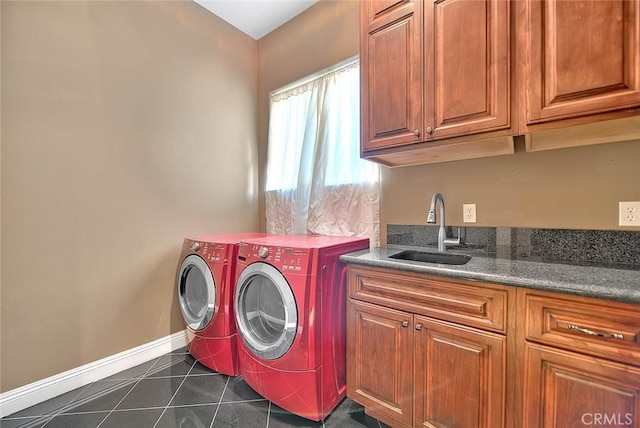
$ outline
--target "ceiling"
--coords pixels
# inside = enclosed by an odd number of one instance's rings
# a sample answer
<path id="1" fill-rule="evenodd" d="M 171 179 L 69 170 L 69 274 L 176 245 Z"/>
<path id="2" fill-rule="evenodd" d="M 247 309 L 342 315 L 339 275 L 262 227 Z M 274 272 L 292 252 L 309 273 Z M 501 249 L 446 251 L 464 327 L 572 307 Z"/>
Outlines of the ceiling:
<path id="1" fill-rule="evenodd" d="M 264 36 L 299 14 L 320 0 L 193 0 L 230 24 L 257 40 Z"/>

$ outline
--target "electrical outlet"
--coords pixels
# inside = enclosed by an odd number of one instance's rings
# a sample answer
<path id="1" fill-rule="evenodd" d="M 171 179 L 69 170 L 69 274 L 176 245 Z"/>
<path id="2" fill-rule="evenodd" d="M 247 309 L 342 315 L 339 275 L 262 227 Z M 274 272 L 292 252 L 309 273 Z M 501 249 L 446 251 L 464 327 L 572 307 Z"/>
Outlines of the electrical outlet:
<path id="1" fill-rule="evenodd" d="M 640 201 L 632 202 L 625 202 L 621 201 L 619 204 L 619 226 L 631 226 L 640 227 Z"/>
<path id="2" fill-rule="evenodd" d="M 468 223 L 475 223 L 476 221 L 476 204 L 463 204 L 463 222 Z"/>

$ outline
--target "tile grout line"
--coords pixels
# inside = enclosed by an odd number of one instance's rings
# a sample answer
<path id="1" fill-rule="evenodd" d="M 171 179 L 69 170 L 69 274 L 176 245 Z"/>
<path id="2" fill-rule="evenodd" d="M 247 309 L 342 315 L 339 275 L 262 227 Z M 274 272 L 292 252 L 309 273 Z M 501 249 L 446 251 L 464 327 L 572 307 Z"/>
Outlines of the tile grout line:
<path id="1" fill-rule="evenodd" d="M 133 411 L 139 411 L 152 410 L 163 409 L 165 406 L 151 406 L 149 407 L 140 407 L 129 409 L 113 410 L 113 413 L 119 413 Z M 63 414 L 65 415 L 82 415 L 100 413 L 106 413 L 111 411 L 105 410 L 93 410 L 89 411 L 73 412 Z"/>
<path id="2" fill-rule="evenodd" d="M 272 405 L 271 401 L 268 401 L 269 403 L 267 415 L 267 421 L 266 428 L 269 428 L 269 425 L 271 413 L 271 407 Z"/>
<path id="3" fill-rule="evenodd" d="M 92 382 L 89 384 L 85 385 L 77 395 L 69 401 L 69 402 L 56 412 L 54 412 L 48 415 L 41 415 L 40 417 L 44 416 L 46 417 L 50 416 L 48 420 L 40 427 L 43 428 L 53 420 L 54 418 L 63 413 L 64 410 L 69 407 L 72 402 L 82 395 L 82 393 L 92 385 L 96 382 Z"/>
<path id="4" fill-rule="evenodd" d="M 253 399 L 241 400 L 229 401 L 225 401 L 225 404 L 234 404 L 251 403 L 264 401 L 268 401 L 267 399 L 263 398 L 255 398 Z M 201 403 L 201 405 L 207 405 L 222 404 L 221 400 L 217 403 Z M 181 406 L 171 406 L 174 407 L 183 407 Z M 185 407 L 189 405 L 184 405 Z"/>
<path id="5" fill-rule="evenodd" d="M 195 359 L 185 375 L 171 375 L 152 377 L 154 370 L 157 374 L 161 371 L 165 372 L 179 359 L 172 359 L 168 363 L 168 368 L 165 362 L 166 356 L 173 357 L 184 356 L 190 354 L 165 354 L 153 360 L 147 369 L 140 376 L 133 376 L 128 378 L 116 379 L 113 381 L 128 381 L 130 388 L 110 411 L 107 407 L 102 410 L 72 411 L 74 407 L 74 401 L 79 400 L 83 394 L 87 394 L 91 396 L 88 391 L 94 385 L 103 379 L 92 382 L 80 388 L 76 394 L 70 394 L 74 397 L 68 400 L 61 400 L 63 404 L 60 409 L 49 412 L 43 412 L 38 415 L 27 416 L 23 416 L 16 418 L 4 418 L 0 419 L 0 426 L 4 419 L 24 420 L 30 424 L 39 421 L 44 421 L 39 427 L 44 428 L 55 425 L 52 421 L 60 416 L 90 414 L 105 414 L 102 420 L 95 419 L 99 422 L 96 428 L 103 427 L 106 420 L 112 415 L 120 413 L 128 413 L 147 410 L 161 411 L 157 419 L 152 428 L 160 428 L 159 422 L 162 420 L 168 409 L 177 408 L 191 408 L 204 405 L 209 406 L 217 405 L 216 406 L 209 428 L 214 428 L 223 401 L 227 405 L 231 405 L 248 402 L 257 402 L 266 401 L 268 404 L 266 428 L 270 427 L 270 419 L 272 414 L 279 414 L 279 412 L 274 413 L 273 403 L 263 397 L 249 400 L 225 401 L 224 399 L 226 392 L 229 388 L 231 377 L 228 375 L 222 392 L 217 403 L 209 400 L 205 403 L 199 403 L 191 404 L 189 403 L 172 405 L 173 400 L 176 398 L 178 393 L 185 384 L 188 377 L 200 377 L 216 375 L 221 376 L 226 376 L 218 373 L 201 373 L 193 372 L 198 363 Z M 183 376 L 183 378 L 167 403 L 163 405 L 143 407 L 139 407 L 128 409 L 118 409 L 118 406 L 122 404 L 132 393 L 142 380 L 169 379 L 180 377 Z M 333 425 L 326 425 L 326 420 L 321 420 L 320 424 L 314 425 L 318 428 L 326 428 Z M 382 428 L 387 425 L 375 419 L 375 428 Z M 223 412 L 221 423 L 225 422 L 226 414 Z M 276 426 L 281 422 L 276 418 Z M 124 418 L 134 417 L 136 416 L 121 416 Z M 184 363 L 188 364 L 188 360 L 185 361 L 179 358 Z M 365 421 L 363 427 L 369 424 Z M 294 420 L 290 421 L 293 425 Z M 359 422 L 357 425 L 361 426 Z"/>
<path id="6" fill-rule="evenodd" d="M 194 361 L 178 387 L 170 399 L 167 403 L 157 420 L 153 427 L 154 428 L 156 427 L 158 423 L 166 412 L 167 409 L 175 397 L 182 386 L 193 369 L 197 363 L 197 360 L 194 359 Z"/>
<path id="7" fill-rule="evenodd" d="M 128 396 L 131 392 L 145 377 L 149 372 L 155 365 L 162 356 L 156 358 L 153 364 L 147 369 L 143 375 L 139 377 L 135 383 L 116 405 L 111 409 L 105 417 L 95 428 L 99 428 L 104 422 L 114 411 Z M 43 428 L 45 427 L 40 427 Z"/>
<path id="8" fill-rule="evenodd" d="M 223 398 L 228 386 L 229 380 L 230 382 L 230 377 L 227 377 L 227 380 L 224 387 L 217 405 L 216 410 L 214 414 L 211 422 L 209 428 L 212 428 L 217 416 Z"/>

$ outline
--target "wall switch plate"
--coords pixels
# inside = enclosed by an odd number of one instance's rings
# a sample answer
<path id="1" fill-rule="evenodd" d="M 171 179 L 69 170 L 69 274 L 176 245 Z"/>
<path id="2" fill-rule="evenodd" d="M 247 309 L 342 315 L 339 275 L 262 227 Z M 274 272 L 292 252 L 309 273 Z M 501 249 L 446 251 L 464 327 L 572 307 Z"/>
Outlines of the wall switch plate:
<path id="1" fill-rule="evenodd" d="M 640 227 L 640 201 L 630 202 L 625 202 L 621 201 L 619 204 L 619 226 L 631 226 Z"/>
<path id="2" fill-rule="evenodd" d="M 476 204 L 463 204 L 463 222 L 468 223 L 475 223 L 476 221 Z"/>

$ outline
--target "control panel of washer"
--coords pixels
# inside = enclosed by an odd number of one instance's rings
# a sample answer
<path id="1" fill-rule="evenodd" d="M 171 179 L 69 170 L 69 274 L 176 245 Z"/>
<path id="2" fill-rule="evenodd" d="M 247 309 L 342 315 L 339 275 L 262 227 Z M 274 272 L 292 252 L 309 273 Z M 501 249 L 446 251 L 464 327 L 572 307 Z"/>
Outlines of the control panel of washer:
<path id="1" fill-rule="evenodd" d="M 300 272 L 305 271 L 309 263 L 309 250 L 288 247 L 272 246 L 267 246 L 256 244 L 241 244 L 239 253 L 239 257 L 246 260 L 251 259 L 251 261 L 263 261 L 271 264 L 283 271 L 293 271 Z"/>

